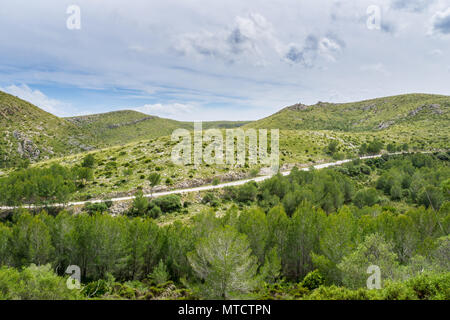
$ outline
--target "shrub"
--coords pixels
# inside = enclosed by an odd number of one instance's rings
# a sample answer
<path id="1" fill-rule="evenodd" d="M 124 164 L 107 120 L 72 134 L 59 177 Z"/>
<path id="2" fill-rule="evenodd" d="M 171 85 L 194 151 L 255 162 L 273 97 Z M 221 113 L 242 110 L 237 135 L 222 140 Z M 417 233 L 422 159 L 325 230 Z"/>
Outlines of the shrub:
<path id="1" fill-rule="evenodd" d="M 153 270 L 154 271 L 150 274 L 150 278 L 156 285 L 160 285 L 166 283 L 170 278 L 170 276 L 165 264 L 161 259 L 158 264 Z"/>
<path id="2" fill-rule="evenodd" d="M 161 216 L 162 212 L 160 208 L 161 207 L 159 207 L 155 205 L 156 206 L 154 206 L 149 210 L 148 214 L 151 218 L 156 219 L 160 216 Z"/>
<path id="3" fill-rule="evenodd" d="M 200 201 L 204 204 L 207 204 L 212 203 L 215 199 L 216 201 L 216 198 L 214 194 L 215 193 L 209 192 L 207 192 L 202 199 L 202 201 Z"/>
<path id="4" fill-rule="evenodd" d="M 395 152 L 397 149 L 395 145 L 391 143 L 387 145 L 387 151 L 391 153 Z"/>
<path id="5" fill-rule="evenodd" d="M 85 285 L 82 291 L 86 296 L 90 298 L 99 297 L 111 292 L 112 289 L 107 281 L 103 279 L 102 279 L 88 283 L 86 286 Z"/>
<path id="6" fill-rule="evenodd" d="M 97 213 L 103 213 L 108 211 L 108 207 L 106 203 L 102 202 L 100 203 L 91 203 L 89 202 L 85 204 L 84 209 L 87 213 L 92 214 L 90 215 Z"/>
<path id="7" fill-rule="evenodd" d="M 257 193 L 257 188 L 254 182 L 249 182 L 237 188 L 237 201 L 242 202 L 250 202 L 255 200 Z"/>
<path id="8" fill-rule="evenodd" d="M 152 200 L 152 204 L 158 206 L 164 212 L 173 212 L 179 210 L 182 206 L 180 197 L 178 195 L 172 194 L 174 195 L 168 195 L 159 197 Z"/>
<path id="9" fill-rule="evenodd" d="M 382 149 L 383 147 L 383 143 L 377 140 L 374 140 L 370 142 L 367 147 L 367 152 L 370 154 L 375 154 L 379 153 Z"/>
<path id="10" fill-rule="evenodd" d="M 94 155 L 90 154 L 88 154 L 83 158 L 82 165 L 83 168 L 93 168 L 95 164 L 95 159 Z"/>
<path id="11" fill-rule="evenodd" d="M 123 170 L 123 174 L 126 176 L 131 176 L 133 174 L 133 170 L 132 168 L 128 168 Z"/>
<path id="12" fill-rule="evenodd" d="M 58 300 L 79 299 L 84 298 L 78 289 L 70 290 L 66 284 L 66 278 L 57 276 L 52 269 L 50 264 L 38 266 L 32 264 L 20 271 L 16 269 L 8 267 L 4 267 L 0 268 L 0 299 L 6 299 L 11 300 L 15 299 L 26 300 Z"/>
<path id="13" fill-rule="evenodd" d="M 372 206 L 380 201 L 377 191 L 373 188 L 366 188 L 368 189 L 359 190 L 355 195 L 353 200 L 355 205 L 361 208 L 365 206 Z"/>
<path id="14" fill-rule="evenodd" d="M 144 197 L 142 190 L 138 190 L 133 201 L 132 207 L 130 209 L 128 214 L 131 216 L 142 216 L 146 214 L 149 206 L 148 199 Z"/>
<path id="15" fill-rule="evenodd" d="M 326 151 L 327 154 L 331 155 L 335 154 L 338 148 L 339 143 L 336 140 L 332 140 L 328 145 L 325 151 Z"/>
<path id="16" fill-rule="evenodd" d="M 305 277 L 302 282 L 302 286 L 310 290 L 313 290 L 319 287 L 324 284 L 324 278 L 317 269 L 313 271 L 308 273 Z"/>

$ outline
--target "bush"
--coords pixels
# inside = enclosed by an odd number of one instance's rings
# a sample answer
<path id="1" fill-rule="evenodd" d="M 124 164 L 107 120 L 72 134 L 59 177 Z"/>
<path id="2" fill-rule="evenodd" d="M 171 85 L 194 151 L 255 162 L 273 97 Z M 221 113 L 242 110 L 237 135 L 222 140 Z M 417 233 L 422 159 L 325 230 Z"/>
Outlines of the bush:
<path id="1" fill-rule="evenodd" d="M 154 271 L 150 274 L 150 278 L 156 285 L 160 285 L 166 283 L 170 278 L 170 276 L 165 264 L 161 259 L 158 264 L 153 270 Z"/>
<path id="2" fill-rule="evenodd" d="M 251 202 L 255 200 L 257 193 L 257 188 L 254 182 L 249 182 L 237 188 L 237 196 L 236 200 L 240 202 L 246 203 L 247 202 Z"/>
<path id="3" fill-rule="evenodd" d="M 431 206 L 434 210 L 439 210 L 444 200 L 444 197 L 440 189 L 436 187 L 430 186 L 428 186 L 419 194 L 418 199 L 418 203 L 423 205 L 427 208 Z"/>
<path id="4" fill-rule="evenodd" d="M 133 169 L 131 168 L 127 168 L 123 170 L 123 174 L 126 176 L 131 176 L 133 173 Z"/>
<path id="5" fill-rule="evenodd" d="M 376 294 L 374 291 L 370 291 L 366 289 L 353 290 L 346 288 L 342 287 L 338 287 L 334 285 L 327 287 L 322 286 L 315 290 L 308 296 L 304 299 L 313 300 L 369 300 L 373 299 Z"/>
<path id="6" fill-rule="evenodd" d="M 160 208 L 161 207 L 154 205 L 156 206 L 154 206 L 149 210 L 148 214 L 151 218 L 156 219 L 160 216 L 161 216 L 162 212 Z"/>
<path id="7" fill-rule="evenodd" d="M 372 206 L 376 204 L 380 201 L 378 194 L 378 192 L 373 188 L 366 188 L 368 189 L 359 190 L 355 195 L 353 200 L 355 205 L 361 208 L 365 206 Z"/>
<path id="8" fill-rule="evenodd" d="M 89 202 L 85 204 L 84 209 L 87 213 L 91 215 L 97 213 L 102 213 L 107 212 L 109 207 L 108 207 L 106 203 L 100 202 L 102 203 L 91 203 Z"/>
<path id="9" fill-rule="evenodd" d="M 0 268 L 0 300 L 4 299 L 11 300 L 57 300 L 82 299 L 83 297 L 78 289 L 70 290 L 66 284 L 66 278 L 57 276 L 52 269 L 50 264 L 38 266 L 32 264 L 20 271 L 16 269 L 8 267 L 4 267 Z"/>
<path id="10" fill-rule="evenodd" d="M 382 149 L 383 147 L 383 143 L 377 140 L 374 140 L 370 142 L 367 147 L 367 152 L 370 154 L 375 154 L 379 153 Z"/>
<path id="11" fill-rule="evenodd" d="M 202 199 L 202 204 L 209 204 L 215 201 L 216 199 L 215 194 L 211 192 L 207 192 Z"/>
<path id="12" fill-rule="evenodd" d="M 324 284 L 324 278 L 317 269 L 313 271 L 308 273 L 305 277 L 302 282 L 302 286 L 310 290 L 313 290 L 319 287 Z"/>
<path id="13" fill-rule="evenodd" d="M 148 211 L 149 205 L 148 199 L 144 197 L 142 190 L 138 190 L 136 193 L 134 200 L 133 198 L 133 203 L 128 213 L 128 215 L 133 216 L 142 216 L 146 215 L 147 211 Z"/>
<path id="14" fill-rule="evenodd" d="M 162 211 L 163 212 L 172 212 L 177 211 L 182 208 L 181 200 L 179 196 L 174 194 L 173 195 L 169 195 L 163 196 L 156 198 L 151 201 L 152 205 L 158 206 Z"/>
<path id="15" fill-rule="evenodd" d="M 83 168 L 93 168 L 95 164 L 95 159 L 94 155 L 90 154 L 88 154 L 83 158 L 82 165 Z"/>
<path id="16" fill-rule="evenodd" d="M 450 300 L 450 272 L 442 274 L 422 274 L 416 277 L 412 278 L 407 281 L 407 285 L 413 290 L 418 298 L 422 300 Z"/>
<path id="17" fill-rule="evenodd" d="M 390 143 L 390 144 L 387 145 L 387 151 L 391 153 L 395 152 L 397 149 L 395 145 L 395 144 Z"/>
<path id="18" fill-rule="evenodd" d="M 110 293 L 112 289 L 107 281 L 103 279 L 102 279 L 88 283 L 86 286 L 85 285 L 82 292 L 88 297 L 91 298 L 99 297 L 104 295 Z"/>
<path id="19" fill-rule="evenodd" d="M 326 151 L 327 154 L 331 155 L 335 154 L 338 148 L 339 143 L 336 140 L 332 140 L 328 145 L 325 151 Z"/>
<path id="20" fill-rule="evenodd" d="M 113 204 L 113 201 L 109 200 L 107 200 L 104 202 L 107 207 L 107 208 L 111 208 Z"/>

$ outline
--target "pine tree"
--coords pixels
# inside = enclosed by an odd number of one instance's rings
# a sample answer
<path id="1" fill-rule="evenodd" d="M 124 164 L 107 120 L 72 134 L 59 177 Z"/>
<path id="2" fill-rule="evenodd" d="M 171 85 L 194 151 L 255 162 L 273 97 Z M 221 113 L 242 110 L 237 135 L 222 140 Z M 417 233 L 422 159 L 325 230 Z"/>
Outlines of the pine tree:
<path id="1" fill-rule="evenodd" d="M 256 286 L 256 270 L 257 268 L 256 257 L 252 256 L 248 240 L 245 235 L 240 234 L 232 227 L 227 226 L 221 227 L 212 232 L 209 237 L 200 239 L 196 246 L 194 251 L 188 254 L 188 259 L 196 275 L 203 281 L 199 286 L 199 290 L 204 297 L 212 299 L 229 299 L 247 295 Z"/>

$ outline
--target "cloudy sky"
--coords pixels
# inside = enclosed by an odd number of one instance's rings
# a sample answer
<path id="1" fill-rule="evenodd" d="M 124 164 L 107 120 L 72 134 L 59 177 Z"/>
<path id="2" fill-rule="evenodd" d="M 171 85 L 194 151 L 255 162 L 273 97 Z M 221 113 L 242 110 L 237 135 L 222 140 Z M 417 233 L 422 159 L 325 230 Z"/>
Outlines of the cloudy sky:
<path id="1" fill-rule="evenodd" d="M 32 102 L 46 110 L 60 116 L 67 116 L 128 109 L 181 120 L 249 120 L 264 117 L 288 105 L 300 102 L 310 104 L 320 101 L 343 102 L 413 92 L 450 94 L 450 0 L 258 0 L 95 0 L 39 0 L 3 0 L 0 11 L 0 89 Z M 80 9 L 80 20 L 72 5 Z"/>

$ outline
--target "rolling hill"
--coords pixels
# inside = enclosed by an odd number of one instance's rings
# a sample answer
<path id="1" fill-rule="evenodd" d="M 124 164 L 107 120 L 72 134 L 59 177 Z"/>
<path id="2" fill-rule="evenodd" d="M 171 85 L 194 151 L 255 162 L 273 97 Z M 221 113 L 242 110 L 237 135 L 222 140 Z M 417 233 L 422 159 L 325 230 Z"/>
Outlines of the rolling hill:
<path id="1" fill-rule="evenodd" d="M 182 122 L 151 116 L 139 112 L 127 110 L 67 118 L 65 119 L 86 133 L 86 138 L 90 140 L 92 144 L 101 147 L 127 143 L 138 140 L 157 138 L 155 137 L 170 135 L 172 131 L 178 128 L 189 128 L 190 124 Z"/>
<path id="2" fill-rule="evenodd" d="M 377 131 L 402 127 L 407 127 L 414 130 L 420 127 L 440 127 L 439 129 L 448 129 L 449 120 L 450 96 L 419 94 L 402 95 L 368 100 L 359 102 L 339 104 L 320 102 L 310 106 L 299 104 L 287 107 L 270 116 L 246 125 L 249 128 L 277 128 L 285 130 L 331 130 L 349 132 Z"/>
<path id="3" fill-rule="evenodd" d="M 29 159 L 35 161 L 91 149 L 94 147 L 84 144 L 84 137 L 82 131 L 77 127 L 68 121 L 64 120 L 44 111 L 30 103 L 13 96 L 0 91 L 0 167 L 9 167 L 20 164 L 25 159 Z"/>
<path id="4" fill-rule="evenodd" d="M 112 112 L 66 118 L 66 120 L 72 123 L 81 129 L 92 140 L 92 144 L 102 147 L 128 143 L 146 139 L 151 139 L 163 136 L 168 136 L 176 129 L 182 128 L 190 130 L 194 130 L 192 122 L 183 122 L 149 115 L 135 111 L 129 110 L 121 110 Z M 249 123 L 250 122 L 216 121 L 204 122 L 203 128 L 225 128 L 238 127 Z"/>
<path id="5" fill-rule="evenodd" d="M 166 188 L 181 188 L 209 183 L 214 177 L 226 181 L 253 175 L 261 169 L 261 165 L 240 167 L 231 165 L 175 166 L 170 157 L 173 144 L 169 136 L 175 128 L 192 129 L 192 123 L 161 118 L 127 110 L 61 119 L 13 96 L 0 94 L 0 109 L 3 138 L 0 145 L 1 157 L 4 167 L 13 167 L 28 157 L 41 168 L 54 163 L 72 166 L 80 163 L 87 152 L 92 153 L 96 160 L 95 180 L 80 193 L 74 195 L 74 199 L 86 199 L 93 197 L 127 194 L 140 186 L 148 188 L 146 178 L 151 172 L 157 171 L 161 173 Z M 310 165 L 333 159 L 356 157 L 361 145 L 376 139 L 382 142 L 385 148 L 389 143 L 395 145 L 397 149 L 405 143 L 413 150 L 448 149 L 450 130 L 448 112 L 450 104 L 450 97 L 433 95 L 404 95 L 343 104 L 319 103 L 313 106 L 296 105 L 285 108 L 271 116 L 254 122 L 240 122 L 220 121 L 203 123 L 203 128 L 230 128 L 234 127 L 280 129 L 280 165 L 286 168 L 295 164 Z M 332 140 L 338 142 L 336 155 L 331 155 L 325 150 Z M 27 146 L 27 153 L 19 152 L 19 144 Z M 34 148 L 40 149 L 38 153 L 33 153 Z"/>
<path id="6" fill-rule="evenodd" d="M 49 113 L 28 102 L 6 93 L 0 91 L 0 168 L 12 167 L 21 165 L 26 161 L 36 162 L 47 159 L 102 148 L 170 135 L 177 128 L 193 129 L 193 124 L 189 122 L 184 122 L 147 115 L 139 112 L 127 110 L 65 118 L 60 118 Z M 249 123 L 247 122 L 229 121 L 203 122 L 203 128 L 227 128 L 238 127 Z"/>

